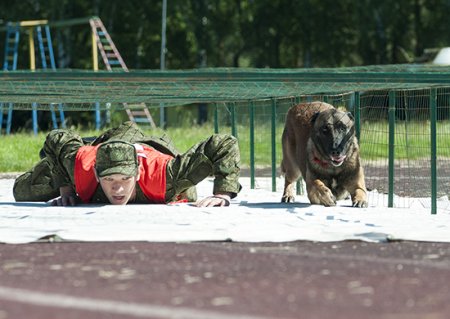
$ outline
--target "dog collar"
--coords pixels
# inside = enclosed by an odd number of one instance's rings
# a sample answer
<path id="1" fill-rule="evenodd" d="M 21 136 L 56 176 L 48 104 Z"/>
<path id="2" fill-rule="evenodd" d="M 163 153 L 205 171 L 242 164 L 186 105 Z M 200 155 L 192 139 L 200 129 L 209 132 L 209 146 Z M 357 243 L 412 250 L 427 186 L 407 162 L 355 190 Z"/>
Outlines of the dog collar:
<path id="1" fill-rule="evenodd" d="M 318 164 L 323 168 L 327 168 L 329 165 L 329 163 L 324 161 L 320 159 L 319 158 L 317 154 L 317 150 L 314 149 L 313 152 L 313 160 L 312 158 L 313 162 L 314 162 Z"/>
<path id="2" fill-rule="evenodd" d="M 313 161 L 318 164 L 324 168 L 328 167 L 328 163 L 320 160 L 320 159 L 315 156 L 314 155 Z"/>

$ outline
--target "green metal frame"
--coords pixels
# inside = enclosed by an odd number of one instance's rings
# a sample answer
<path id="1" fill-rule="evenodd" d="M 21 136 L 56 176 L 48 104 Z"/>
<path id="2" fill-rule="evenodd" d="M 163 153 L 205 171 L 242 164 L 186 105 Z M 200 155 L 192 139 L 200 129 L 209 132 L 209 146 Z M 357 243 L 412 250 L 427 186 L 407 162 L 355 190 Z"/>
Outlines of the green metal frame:
<path id="1" fill-rule="evenodd" d="M 389 91 L 389 109 L 388 113 L 389 119 L 389 125 L 388 158 L 388 207 L 393 207 L 394 205 L 393 194 L 394 196 L 394 175 L 395 171 L 394 167 L 395 151 L 395 118 L 396 96 L 396 91 Z"/>
<path id="2" fill-rule="evenodd" d="M 437 170 L 437 133 L 436 135 L 437 127 L 437 89 L 433 88 L 430 92 L 430 122 L 431 126 L 430 129 L 430 136 L 431 148 L 430 150 L 431 158 L 430 157 L 431 164 L 431 213 L 436 215 L 437 211 Z"/>
<path id="3" fill-rule="evenodd" d="M 276 129 L 277 107 L 277 103 L 275 99 L 272 99 L 271 102 L 271 144 L 272 168 L 272 191 L 275 192 L 276 190 L 276 170 L 277 166 L 276 159 Z"/>
<path id="4" fill-rule="evenodd" d="M 255 110 L 255 106 L 253 101 L 249 101 L 249 122 L 250 120 L 249 127 L 249 143 L 250 155 L 249 153 L 250 159 L 250 185 L 251 189 L 255 189 L 255 122 L 254 112 Z"/>

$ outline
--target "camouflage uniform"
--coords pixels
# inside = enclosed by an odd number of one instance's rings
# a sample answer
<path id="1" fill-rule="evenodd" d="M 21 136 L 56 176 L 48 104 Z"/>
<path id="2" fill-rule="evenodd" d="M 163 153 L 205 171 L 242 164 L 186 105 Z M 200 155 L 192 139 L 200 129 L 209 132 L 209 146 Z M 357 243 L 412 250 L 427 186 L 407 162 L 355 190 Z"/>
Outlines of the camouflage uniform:
<path id="1" fill-rule="evenodd" d="M 237 141 L 233 136 L 216 134 L 190 148 L 186 153 L 180 155 L 167 138 L 146 137 L 136 125 L 129 121 L 116 128 L 110 129 L 92 142 L 87 143 L 75 132 L 68 130 L 54 130 L 47 135 L 42 154 L 46 156 L 30 170 L 17 178 L 14 185 L 13 192 L 16 201 L 47 201 L 59 196 L 59 187 L 67 185 L 74 187 L 74 169 L 75 157 L 79 148 L 84 145 L 95 145 L 113 139 L 118 139 L 133 143 L 139 143 L 148 145 L 164 153 L 174 156 L 168 163 L 166 169 L 166 203 L 177 200 L 181 197 L 192 201 L 196 200 L 195 185 L 210 175 L 215 175 L 213 193 L 231 192 L 234 198 L 241 188 L 238 181 L 240 168 L 239 167 L 240 156 Z M 90 201 L 94 203 L 108 203 L 108 199 L 99 186 Z M 148 201 L 139 186 L 137 189 L 135 203 L 148 203 Z"/>

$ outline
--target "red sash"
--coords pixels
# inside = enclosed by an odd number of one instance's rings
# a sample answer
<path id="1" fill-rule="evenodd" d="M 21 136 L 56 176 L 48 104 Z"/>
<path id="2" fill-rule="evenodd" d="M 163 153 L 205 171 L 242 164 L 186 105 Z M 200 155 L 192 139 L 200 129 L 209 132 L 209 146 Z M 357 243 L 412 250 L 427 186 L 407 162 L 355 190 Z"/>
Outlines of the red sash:
<path id="1" fill-rule="evenodd" d="M 138 156 L 140 164 L 140 178 L 138 183 L 147 199 L 152 203 L 165 203 L 166 181 L 166 166 L 168 161 L 174 157 L 160 152 L 142 144 L 143 149 L 138 151 Z M 98 146 L 81 146 L 77 153 L 75 161 L 74 174 L 75 188 L 78 195 L 84 203 L 88 203 L 99 185 L 95 177 L 94 169 L 96 156 Z"/>

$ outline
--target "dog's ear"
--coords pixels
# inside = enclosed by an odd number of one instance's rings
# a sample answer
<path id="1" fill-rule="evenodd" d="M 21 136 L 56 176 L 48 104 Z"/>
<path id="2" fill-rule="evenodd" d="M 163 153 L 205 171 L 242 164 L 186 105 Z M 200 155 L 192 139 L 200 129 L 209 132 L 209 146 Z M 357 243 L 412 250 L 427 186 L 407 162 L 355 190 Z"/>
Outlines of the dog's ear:
<path id="1" fill-rule="evenodd" d="M 311 118 L 311 124 L 314 124 L 320 113 L 321 112 L 316 112 L 316 114 L 315 112 Z"/>
<path id="2" fill-rule="evenodd" d="M 354 118 L 352 113 L 351 112 L 347 112 L 347 116 L 353 121 L 354 121 Z"/>

